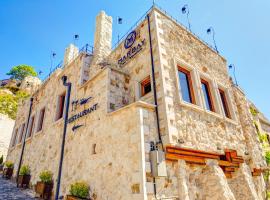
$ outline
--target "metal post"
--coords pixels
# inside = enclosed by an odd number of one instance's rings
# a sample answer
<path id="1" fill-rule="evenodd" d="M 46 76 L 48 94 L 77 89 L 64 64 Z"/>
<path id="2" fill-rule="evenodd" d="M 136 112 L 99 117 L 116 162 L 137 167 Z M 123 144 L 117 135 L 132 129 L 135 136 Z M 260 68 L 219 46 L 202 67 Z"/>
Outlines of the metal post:
<path id="1" fill-rule="evenodd" d="M 61 181 L 62 167 L 63 162 L 64 154 L 65 141 L 67 128 L 68 122 L 68 116 L 70 100 L 71 88 L 72 84 L 70 83 L 71 82 L 67 83 L 67 76 L 64 76 L 62 77 L 63 85 L 67 87 L 67 94 L 65 100 L 66 103 L 65 104 L 64 122 L 63 136 L 62 139 L 61 151 L 59 165 L 58 172 L 57 183 L 56 187 L 55 200 L 58 200 L 59 196 L 60 186 Z"/>
<path id="2" fill-rule="evenodd" d="M 213 39 L 215 47 L 217 53 L 219 53 L 219 51 L 218 51 L 215 39 L 215 32 L 213 28 Z"/>
<path id="3" fill-rule="evenodd" d="M 25 146 L 25 144 L 26 136 L 29 124 L 31 113 L 32 111 L 33 99 L 31 96 L 30 101 L 30 106 L 28 116 L 26 127 L 25 133 L 24 131 L 23 134 L 23 143 L 22 147 L 19 161 L 18 168 L 16 175 L 16 183 L 18 184 L 19 171 L 20 171 L 21 166 L 24 152 Z"/>
<path id="4" fill-rule="evenodd" d="M 238 86 L 238 83 L 235 72 L 236 71 L 235 68 L 236 68 L 234 64 L 229 65 L 229 68 L 232 69 L 233 69 L 233 73 L 234 77 L 235 85 Z"/>

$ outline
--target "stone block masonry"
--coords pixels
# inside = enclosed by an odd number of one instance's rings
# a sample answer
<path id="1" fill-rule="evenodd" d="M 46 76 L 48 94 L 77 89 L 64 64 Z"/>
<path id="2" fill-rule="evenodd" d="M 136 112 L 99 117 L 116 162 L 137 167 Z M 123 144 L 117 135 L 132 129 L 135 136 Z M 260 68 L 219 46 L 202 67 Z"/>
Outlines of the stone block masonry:
<path id="1" fill-rule="evenodd" d="M 73 59 L 69 56 L 77 52 L 77 47 L 72 45 L 66 50 L 65 59 L 69 61 L 65 67 L 54 72 L 50 78 L 33 95 L 34 100 L 32 116 L 36 119 L 33 124 L 33 133 L 26 141 L 23 163 L 31 167 L 31 182 L 33 186 L 39 179 L 39 173 L 45 169 L 53 171 L 55 181 L 58 165 L 63 126 L 63 118 L 58 118 L 63 103 L 61 99 L 66 91 L 60 80 L 64 74 L 72 84 L 71 100 L 66 145 L 64 153 L 63 173 L 61 187 L 61 195 L 69 194 L 69 185 L 76 181 L 85 180 L 90 186 L 90 195 L 97 200 L 146 199 L 195 200 L 262 200 L 265 196 L 264 183 L 261 171 L 265 164 L 260 149 L 259 143 L 254 136 L 255 127 L 253 125 L 245 95 L 232 85 L 228 73 L 226 60 L 160 10 L 154 7 L 149 13 L 150 24 L 145 18 L 132 30 L 133 36 L 121 42 L 115 49 L 111 50 L 112 18 L 103 11 L 97 16 L 93 55 L 81 52 Z M 155 76 L 158 106 L 160 131 L 167 159 L 166 163 L 167 177 L 152 177 L 150 152 L 153 144 L 159 142 L 154 100 L 153 78 Z M 26 120 L 29 101 L 24 101 L 19 107 L 12 139 L 15 143 L 9 145 L 8 160 L 13 161 L 17 171 L 18 159 L 22 144 L 17 139 L 16 130 L 21 130 Z M 192 94 L 193 101 L 187 102 L 183 96 L 188 95 L 183 88 L 183 81 L 179 69 L 184 69 L 187 84 Z M 207 84 L 214 109 L 209 110 L 206 105 L 206 101 L 202 84 L 203 79 Z M 150 51 L 152 47 L 155 73 L 152 75 Z M 150 77 L 147 93 L 143 92 L 145 88 L 144 81 Z M 45 108 L 45 113 L 41 130 L 40 125 L 41 113 Z M 152 37 L 151 46 L 149 39 L 149 25 Z M 80 104 L 81 100 L 90 98 L 86 103 Z M 137 54 L 130 54 L 134 46 Z M 143 40 L 144 45 L 137 49 Z M 172 152 L 169 148 L 178 150 Z M 163 150 L 158 144 L 159 150 Z"/>

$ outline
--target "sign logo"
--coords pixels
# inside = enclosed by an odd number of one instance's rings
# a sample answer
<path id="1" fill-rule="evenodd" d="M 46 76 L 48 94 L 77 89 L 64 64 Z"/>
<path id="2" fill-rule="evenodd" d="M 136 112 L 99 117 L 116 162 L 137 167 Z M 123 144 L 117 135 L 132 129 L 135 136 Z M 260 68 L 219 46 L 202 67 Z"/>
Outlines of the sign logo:
<path id="1" fill-rule="evenodd" d="M 131 31 L 133 32 L 129 33 L 125 40 L 124 45 L 125 48 L 127 49 L 131 47 L 134 43 L 136 39 L 136 31 Z"/>

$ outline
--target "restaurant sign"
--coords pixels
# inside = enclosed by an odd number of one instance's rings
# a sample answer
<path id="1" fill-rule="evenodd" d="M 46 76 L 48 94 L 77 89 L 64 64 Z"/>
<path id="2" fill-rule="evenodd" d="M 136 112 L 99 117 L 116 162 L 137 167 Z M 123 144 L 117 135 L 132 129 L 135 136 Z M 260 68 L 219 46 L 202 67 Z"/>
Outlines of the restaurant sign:
<path id="1" fill-rule="evenodd" d="M 95 111 L 96 110 L 97 110 L 98 103 L 95 104 L 88 108 L 74 115 L 68 119 L 68 123 L 71 123 L 78 119 L 91 113 Z"/>
<path id="2" fill-rule="evenodd" d="M 137 40 L 137 35 L 136 31 L 132 31 L 126 38 L 124 42 L 124 45 L 125 49 L 128 49 L 128 52 L 118 60 L 118 64 L 121 66 L 125 65 L 125 64 L 142 50 L 146 44 L 146 43 L 145 39 L 138 41 L 135 45 L 136 38 Z"/>

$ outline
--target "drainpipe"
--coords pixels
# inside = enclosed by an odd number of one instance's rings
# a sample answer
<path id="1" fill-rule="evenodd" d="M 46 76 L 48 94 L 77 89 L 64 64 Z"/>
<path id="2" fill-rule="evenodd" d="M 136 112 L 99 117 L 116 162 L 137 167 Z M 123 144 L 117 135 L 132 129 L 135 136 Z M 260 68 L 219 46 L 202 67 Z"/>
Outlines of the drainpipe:
<path id="1" fill-rule="evenodd" d="M 152 40 L 151 31 L 150 22 L 150 18 L 149 14 L 147 14 L 148 28 L 149 35 L 150 51 L 151 62 L 152 78 L 153 86 L 154 98 L 155 110 L 156 116 L 157 128 L 159 141 L 158 143 L 162 145 L 162 149 L 164 152 L 164 149 L 161 135 L 160 130 L 159 112 L 158 111 L 157 94 L 156 88 L 155 71 L 154 60 L 153 55 Z"/>
<path id="2" fill-rule="evenodd" d="M 24 132 L 23 139 L 23 143 L 22 147 L 19 161 L 18 168 L 16 175 L 16 183 L 18 184 L 19 171 L 20 171 L 21 166 L 24 152 L 25 146 L 25 144 L 26 136 L 29 124 L 31 114 L 32 110 L 33 101 L 33 97 L 31 97 L 30 100 L 30 106 L 28 116 L 26 127 L 25 134 Z"/>
<path id="3" fill-rule="evenodd" d="M 62 139 L 61 151 L 59 165 L 58 172 L 57 183 L 56 187 L 55 200 L 58 200 L 59 198 L 59 194 L 61 181 L 62 167 L 64 155 L 65 140 L 66 136 L 68 121 L 68 116 L 70 100 L 71 88 L 72 85 L 69 81 L 67 84 L 67 76 L 64 76 L 62 77 L 63 85 L 67 87 L 67 93 L 65 101 L 66 102 L 65 105 L 64 122 L 63 136 Z"/>

